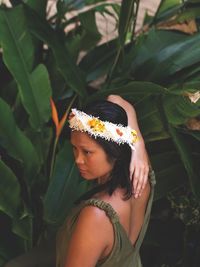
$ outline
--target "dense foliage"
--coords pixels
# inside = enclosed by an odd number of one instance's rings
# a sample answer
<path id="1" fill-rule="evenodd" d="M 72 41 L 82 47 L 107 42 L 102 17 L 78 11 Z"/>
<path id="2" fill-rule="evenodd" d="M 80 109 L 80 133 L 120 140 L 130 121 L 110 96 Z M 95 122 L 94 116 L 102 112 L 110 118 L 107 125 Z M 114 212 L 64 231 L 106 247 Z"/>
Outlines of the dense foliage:
<path id="1" fill-rule="evenodd" d="M 70 108 L 74 104 L 83 106 L 86 102 L 105 97 L 112 93 L 121 95 L 135 105 L 140 125 L 157 179 L 155 199 L 150 226 L 142 251 L 144 266 L 184 266 L 197 267 L 200 263 L 200 231 L 199 227 L 200 211 L 200 151 L 199 147 L 200 85 L 200 4 L 198 0 L 180 1 L 176 0 L 170 1 L 162 0 L 154 17 L 146 16 L 143 27 L 139 32 L 135 31 L 139 2 L 132 0 L 123 1 L 121 7 L 117 4 L 98 0 L 83 1 L 57 0 L 57 13 L 50 17 L 46 15 L 47 1 L 33 0 L 10 0 L 11 7 L 0 4 L 0 66 L 1 70 L 0 83 L 1 88 L 0 93 L 0 213 L 0 265 L 34 246 L 46 235 L 59 225 L 70 210 L 74 201 L 88 187 L 80 178 L 73 161 L 72 152 L 63 126 Z M 109 15 L 115 19 L 118 37 L 111 41 L 98 45 L 102 38 L 96 23 L 96 14 Z M 72 17 L 65 16 L 73 11 L 77 11 Z M 53 121 L 51 117 L 51 107 L 53 111 Z"/>

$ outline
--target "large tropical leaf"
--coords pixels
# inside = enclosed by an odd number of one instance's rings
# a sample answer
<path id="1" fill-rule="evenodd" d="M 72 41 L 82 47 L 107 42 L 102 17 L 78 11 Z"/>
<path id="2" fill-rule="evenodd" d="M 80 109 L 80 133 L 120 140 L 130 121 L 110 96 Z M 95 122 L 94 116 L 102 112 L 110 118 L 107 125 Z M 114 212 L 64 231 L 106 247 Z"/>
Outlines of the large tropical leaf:
<path id="1" fill-rule="evenodd" d="M 164 123 L 161 116 L 158 103 L 160 98 L 156 97 L 152 95 L 152 96 L 147 97 L 143 97 L 140 101 L 135 103 L 133 98 L 133 101 L 137 114 L 138 121 L 140 126 L 140 130 L 141 130 L 146 142 L 165 139 L 169 138 L 169 135 L 166 130 L 165 127 Z M 131 102 L 131 96 L 127 99 Z"/>
<path id="2" fill-rule="evenodd" d="M 44 1 L 38 0 L 28 0 L 24 1 L 24 2 L 36 11 L 41 17 L 45 17 L 46 15 L 47 4 L 48 0 L 42 0 Z"/>
<path id="3" fill-rule="evenodd" d="M 153 16 L 153 20 L 152 24 L 158 23 L 159 22 L 164 21 L 171 18 L 172 17 L 174 18 L 175 15 L 177 15 L 177 13 L 180 13 L 180 9 L 184 6 L 184 3 L 180 3 L 182 2 L 178 0 L 161 0 L 160 3 L 156 13 L 154 17 Z"/>
<path id="4" fill-rule="evenodd" d="M 96 47 L 92 50 L 87 53 L 82 59 L 80 63 L 80 67 L 86 74 L 86 80 L 89 82 L 96 80 L 100 77 L 101 77 L 108 73 L 108 72 L 111 67 L 115 57 L 117 49 L 117 40 L 113 40 L 109 42 Z"/>
<path id="5" fill-rule="evenodd" d="M 5 165 L 4 161 L 0 161 L 1 184 L 0 191 L 0 211 L 2 211 L 12 218 L 16 217 L 18 213 L 19 208 L 21 204 L 20 191 L 20 186 L 18 181 L 16 177 L 9 167 Z"/>
<path id="6" fill-rule="evenodd" d="M 55 32 L 46 21 L 41 18 L 32 10 L 26 6 L 25 11 L 30 31 L 38 38 L 48 45 L 52 49 L 56 62 L 58 70 L 60 71 L 67 84 L 76 92 L 82 97 L 86 96 L 85 85 L 85 79 L 83 78 L 83 74 L 72 59 L 60 35 Z"/>
<path id="7" fill-rule="evenodd" d="M 163 102 L 165 107 L 166 113 L 169 123 L 176 125 L 186 123 L 187 120 L 192 117 L 196 117 L 196 116 L 200 115 L 200 108 L 189 100 L 190 99 L 183 96 L 176 96 L 168 95 L 164 98 Z"/>
<path id="8" fill-rule="evenodd" d="M 12 112 L 9 106 L 0 98 L 0 113 L 3 114 L 0 118 L 0 141 L 1 145 L 5 148 L 8 154 L 18 160 L 22 165 L 24 169 L 24 174 L 26 178 L 26 182 L 30 184 L 39 171 L 40 165 L 36 151 L 31 142 L 18 127 L 15 122 Z"/>
<path id="9" fill-rule="evenodd" d="M 46 194 L 44 200 L 44 218 L 48 223 L 53 224 L 60 224 L 64 219 L 71 209 L 74 204 L 74 202 L 86 188 L 86 183 L 80 181 L 80 179 L 74 160 L 71 145 L 67 140 L 58 154 L 56 159 L 54 171 Z"/>
<path id="10" fill-rule="evenodd" d="M 175 145 L 176 145 L 177 150 L 179 153 L 181 159 L 186 170 L 189 178 L 191 189 L 194 194 L 197 198 L 199 201 L 200 197 L 200 189 L 199 191 L 200 185 L 200 179 L 199 179 L 197 171 L 195 169 L 194 162 L 191 149 L 185 139 L 184 135 L 183 135 L 176 130 L 173 126 L 169 125 L 169 130 Z"/>
<path id="11" fill-rule="evenodd" d="M 40 14 L 41 16 L 45 17 L 46 12 L 47 0 L 39 1 L 41 0 L 10 0 L 10 4 L 11 2 L 12 6 L 15 6 L 23 3 L 23 2 L 30 6 L 32 8 Z"/>
<path id="12" fill-rule="evenodd" d="M 98 30 L 96 23 L 95 11 L 93 10 L 89 10 L 89 11 L 81 13 L 79 16 L 80 21 L 83 29 L 83 33 L 81 37 L 81 45 L 80 49 L 87 50 L 88 50 L 96 45 L 97 43 L 101 38 L 101 36 Z"/>
<path id="13" fill-rule="evenodd" d="M 156 183 L 154 200 L 158 200 L 159 199 L 167 196 L 167 194 L 175 190 L 188 182 L 187 175 L 186 171 L 185 171 L 177 153 L 173 151 L 169 151 L 169 152 L 160 153 L 155 155 L 151 157 L 151 162 L 153 166 L 154 170 L 156 174 Z"/>
<path id="14" fill-rule="evenodd" d="M 27 249 L 30 249 L 33 244 L 33 215 L 25 210 L 24 210 L 22 214 L 19 216 L 15 218 L 13 218 L 12 223 L 12 232 L 23 239 Z"/>
<path id="15" fill-rule="evenodd" d="M 100 90 L 89 98 L 88 101 L 93 101 L 99 98 L 104 98 L 110 94 L 117 94 L 122 96 L 126 98 L 131 97 L 135 97 L 135 99 L 140 99 L 140 98 L 145 96 L 146 97 L 152 95 L 160 95 L 168 93 L 169 91 L 165 88 L 154 83 L 148 82 L 139 81 L 135 81 L 133 82 L 129 82 L 122 86 L 117 86 L 114 84 L 110 85 L 109 88 L 107 88 Z"/>
<path id="16" fill-rule="evenodd" d="M 198 33 L 193 36 L 189 36 L 179 33 L 167 31 L 152 30 L 146 37 L 141 39 L 138 43 L 136 47 L 131 50 L 126 56 L 129 57 L 128 61 L 132 60 L 132 65 L 131 72 L 133 76 L 137 79 L 159 82 L 166 82 L 166 78 L 171 76 L 178 72 L 199 62 L 200 60 L 200 49 L 198 45 L 200 38 L 200 34 Z M 183 53 L 183 51 L 187 51 L 187 53 Z M 145 76 L 142 74 L 145 73 Z"/>
<path id="17" fill-rule="evenodd" d="M 23 104 L 27 111 L 30 116 L 30 121 L 32 126 L 36 129 L 41 129 L 43 123 L 47 121 L 50 115 L 50 111 L 49 100 L 51 93 L 47 71 L 46 71 L 45 67 L 40 66 L 31 74 L 33 66 L 34 60 L 34 49 L 31 37 L 28 31 L 24 14 L 22 6 L 17 6 L 16 8 L 9 10 L 0 10 L 0 40 L 4 52 L 3 55 L 4 61 L 10 71 L 16 80 L 18 84 L 21 97 Z M 20 20 L 17 19 L 20 17 Z"/>

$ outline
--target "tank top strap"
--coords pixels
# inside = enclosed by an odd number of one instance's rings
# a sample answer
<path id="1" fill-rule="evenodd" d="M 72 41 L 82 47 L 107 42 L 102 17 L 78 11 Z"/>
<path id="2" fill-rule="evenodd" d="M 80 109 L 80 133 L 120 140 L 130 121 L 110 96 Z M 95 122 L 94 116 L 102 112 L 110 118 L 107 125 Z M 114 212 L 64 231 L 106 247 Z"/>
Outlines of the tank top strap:
<path id="1" fill-rule="evenodd" d="M 143 225 L 138 238 L 135 244 L 135 250 L 139 251 L 140 248 L 143 241 L 144 237 L 146 233 L 150 218 L 151 210 L 153 201 L 154 193 L 154 187 L 156 183 L 156 180 L 154 171 L 151 169 L 149 173 L 149 179 L 151 186 L 151 191 L 147 206 L 145 214 L 144 221 Z"/>
<path id="2" fill-rule="evenodd" d="M 111 221 L 111 222 L 115 224 L 115 223 L 119 222 L 119 218 L 116 212 L 110 204 L 104 201 L 99 199 L 92 198 L 90 199 L 85 201 L 83 207 L 91 205 L 92 206 L 98 207 L 99 209 L 103 210 Z"/>

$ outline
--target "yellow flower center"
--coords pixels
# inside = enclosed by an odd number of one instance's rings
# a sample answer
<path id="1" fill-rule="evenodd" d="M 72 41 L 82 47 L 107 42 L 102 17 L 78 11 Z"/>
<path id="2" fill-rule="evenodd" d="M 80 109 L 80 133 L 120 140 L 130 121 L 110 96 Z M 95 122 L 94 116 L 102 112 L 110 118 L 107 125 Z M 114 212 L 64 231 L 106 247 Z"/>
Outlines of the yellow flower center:
<path id="1" fill-rule="evenodd" d="M 88 126 L 89 124 L 90 128 L 97 132 L 103 132 L 105 130 L 105 126 L 103 122 L 98 119 L 94 118 L 95 119 L 92 119 L 88 121 Z"/>
<path id="2" fill-rule="evenodd" d="M 138 141 L 138 136 L 136 131 L 134 130 L 132 130 L 131 133 L 133 137 L 132 142 L 132 143 L 136 143 L 137 139 Z"/>

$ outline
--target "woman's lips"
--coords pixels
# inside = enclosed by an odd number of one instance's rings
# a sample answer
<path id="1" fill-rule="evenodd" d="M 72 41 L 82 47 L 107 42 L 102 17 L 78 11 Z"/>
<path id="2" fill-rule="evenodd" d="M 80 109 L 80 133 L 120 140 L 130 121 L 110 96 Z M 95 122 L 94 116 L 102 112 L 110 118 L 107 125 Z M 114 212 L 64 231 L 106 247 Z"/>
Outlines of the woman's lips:
<path id="1" fill-rule="evenodd" d="M 79 169 L 80 174 L 81 173 L 85 173 L 87 171 L 85 170 Z"/>

